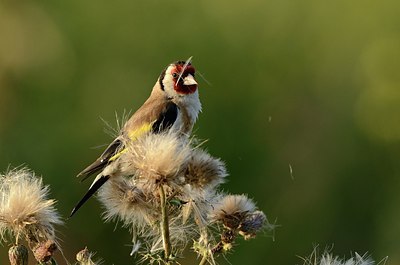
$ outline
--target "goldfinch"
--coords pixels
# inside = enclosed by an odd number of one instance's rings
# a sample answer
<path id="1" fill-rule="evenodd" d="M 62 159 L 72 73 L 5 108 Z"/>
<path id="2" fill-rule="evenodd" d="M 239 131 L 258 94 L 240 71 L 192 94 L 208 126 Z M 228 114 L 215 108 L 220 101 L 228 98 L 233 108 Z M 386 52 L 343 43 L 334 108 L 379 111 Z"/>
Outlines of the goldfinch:
<path id="1" fill-rule="evenodd" d="M 118 163 L 118 157 L 124 153 L 124 143 L 123 139 L 128 139 L 128 141 L 134 141 L 149 133 L 155 133 L 155 134 L 169 130 L 176 132 L 182 137 L 188 137 L 191 133 L 194 124 L 201 109 L 201 105 L 198 92 L 198 84 L 195 79 L 195 69 L 191 63 L 191 58 L 186 61 L 177 61 L 167 66 L 161 73 L 151 92 L 150 96 L 145 102 L 129 119 L 122 128 L 119 135 L 104 151 L 99 158 L 78 174 L 78 177 L 83 177 L 83 180 L 93 174 L 99 173 L 86 193 L 73 209 L 70 215 L 71 218 L 81 206 L 111 177 L 107 169 L 113 166 L 113 163 Z"/>

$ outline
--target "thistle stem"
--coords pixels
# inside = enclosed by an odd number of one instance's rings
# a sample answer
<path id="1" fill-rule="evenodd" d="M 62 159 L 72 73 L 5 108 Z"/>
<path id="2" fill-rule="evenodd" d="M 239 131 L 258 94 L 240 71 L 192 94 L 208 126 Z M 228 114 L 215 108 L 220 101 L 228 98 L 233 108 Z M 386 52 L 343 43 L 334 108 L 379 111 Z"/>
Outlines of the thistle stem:
<path id="1" fill-rule="evenodd" d="M 169 224 L 167 208 L 166 201 L 166 197 L 164 189 L 162 185 L 160 185 L 159 188 L 160 197 L 161 217 L 161 230 L 162 234 L 165 259 L 167 263 L 171 253 L 171 247 L 169 229 Z"/>
<path id="2" fill-rule="evenodd" d="M 200 261 L 199 265 L 203 265 L 207 264 L 208 254 L 209 254 L 208 249 L 208 236 L 207 229 L 204 227 L 200 227 L 202 237 L 201 235 L 201 237 L 204 242 L 204 246 L 207 247 L 200 252 L 202 259 Z"/>
<path id="3" fill-rule="evenodd" d="M 205 254 L 203 255 L 201 260 L 199 264 L 200 265 L 205 265 L 207 261 L 207 255 L 208 257 L 207 253 L 203 253 Z"/>

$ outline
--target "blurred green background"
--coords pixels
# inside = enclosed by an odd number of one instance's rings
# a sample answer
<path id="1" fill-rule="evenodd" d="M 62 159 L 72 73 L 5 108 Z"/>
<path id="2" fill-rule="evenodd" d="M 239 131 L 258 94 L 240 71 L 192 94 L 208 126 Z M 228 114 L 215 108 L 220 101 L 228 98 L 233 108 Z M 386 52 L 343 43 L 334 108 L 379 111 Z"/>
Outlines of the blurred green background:
<path id="1" fill-rule="evenodd" d="M 0 0 L 0 170 L 5 171 L 9 164 L 16 166 L 24 164 L 35 170 L 51 188 L 51 196 L 57 199 L 59 212 L 66 218 L 75 202 L 83 195 L 90 182 L 82 184 L 74 177 L 103 150 L 92 148 L 111 142 L 100 117 L 115 124 L 115 112 L 122 114 L 124 110 L 136 110 L 146 99 L 161 70 L 170 62 L 194 56 L 193 64 L 211 85 L 199 78 L 203 111 L 196 126 L 196 136 L 209 140 L 205 146 L 214 155 L 226 161 L 230 175 L 228 183 L 223 186 L 224 191 L 249 194 L 270 219 L 281 225 L 276 231 L 274 242 L 267 234 L 239 244 L 228 258 L 232 264 L 302 264 L 300 257 L 308 255 L 315 244 L 333 246 L 335 254 L 349 256 L 350 251 L 369 252 L 376 261 L 389 256 L 388 264 L 400 264 L 400 85 L 400 1 L 390 1 L 249 0 L 244 2 L 222 1 L 121 1 L 60 1 Z M 101 208 L 98 200 L 91 200 L 76 216 L 58 229 L 66 257 L 72 262 L 77 250 L 87 246 L 108 264 L 135 264 L 130 256 L 130 236 L 127 230 L 100 220 Z M 7 264 L 5 247 L 0 253 L 0 264 Z M 230 264 L 220 257 L 219 264 Z M 182 264 L 195 264 L 193 260 Z"/>

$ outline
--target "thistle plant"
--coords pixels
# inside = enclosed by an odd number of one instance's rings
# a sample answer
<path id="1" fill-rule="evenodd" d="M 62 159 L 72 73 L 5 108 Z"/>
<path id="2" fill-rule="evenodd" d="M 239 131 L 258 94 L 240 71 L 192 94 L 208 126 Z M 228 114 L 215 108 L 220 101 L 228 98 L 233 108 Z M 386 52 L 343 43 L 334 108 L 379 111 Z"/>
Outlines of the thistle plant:
<path id="1" fill-rule="evenodd" d="M 274 229 L 275 225 L 269 223 L 265 214 L 257 208 L 255 202 L 244 194 L 238 195 L 226 194 L 218 190 L 220 184 L 224 183 L 228 174 L 224 163 L 200 148 L 196 139 L 185 140 L 172 133 L 150 134 L 134 142 L 127 142 L 128 149 L 119 158 L 118 167 L 108 169 L 119 176 L 114 177 L 100 189 L 98 198 L 105 208 L 103 218 L 108 221 L 119 220 L 129 229 L 132 235 L 133 248 L 131 254 L 140 254 L 142 261 L 152 264 L 179 264 L 180 253 L 188 246 L 200 256 L 199 265 L 216 264 L 215 257 L 229 252 L 235 245 L 235 241 L 239 236 L 246 240 L 253 238 L 261 231 Z M 8 254 L 11 265 L 28 265 L 29 249 L 39 264 L 57 264 L 53 256 L 54 252 L 60 248 L 55 232 L 55 226 L 63 223 L 55 208 L 55 200 L 48 199 L 49 187 L 44 185 L 42 179 L 26 168 L 17 168 L 0 175 L 0 243 L 11 243 Z M 349 260 L 332 255 L 328 250 L 320 256 L 316 247 L 310 256 L 302 259 L 304 265 L 372 265 L 385 264 L 386 258 L 377 264 L 365 254 L 361 256 L 356 252 Z M 93 255 L 86 247 L 76 255 L 77 265 L 101 265 L 101 262 L 93 260 Z"/>
<path id="2" fill-rule="evenodd" d="M 201 256 L 200 264 L 215 264 L 214 256 L 225 253 L 232 249 L 236 238 L 242 236 L 245 240 L 255 237 L 257 233 L 266 229 L 272 230 L 274 226 L 268 222 L 265 214 L 258 210 L 254 202 L 245 195 L 236 195 L 224 194 L 218 190 L 219 185 L 225 182 L 227 171 L 225 165 L 219 158 L 215 158 L 199 147 L 196 139 L 187 140 L 173 133 L 150 134 L 134 142 L 126 141 L 127 150 L 119 158 L 118 168 L 110 168 L 108 174 L 119 175 L 114 177 L 100 189 L 98 198 L 105 208 L 104 215 L 105 220 L 119 220 L 131 230 L 134 252 L 142 253 L 142 259 L 160 263 L 169 264 L 177 263 L 181 253 L 189 243 L 193 244 L 191 248 Z"/>
<path id="3" fill-rule="evenodd" d="M 54 206 L 56 201 L 52 199 L 48 199 L 49 187 L 43 185 L 42 179 L 26 168 L 8 170 L 6 173 L 0 175 L 0 238 L 2 242 L 11 242 L 12 246 L 9 251 L 9 256 L 11 264 L 27 264 L 28 255 L 26 246 L 23 243 L 27 243 L 28 247 L 33 253 L 36 260 L 40 263 L 45 263 L 51 260 L 54 252 L 60 248 L 56 238 L 54 225 L 62 224 L 61 219 Z"/>
<path id="4" fill-rule="evenodd" d="M 219 186 L 224 183 L 228 174 L 224 162 L 202 149 L 195 137 L 189 140 L 171 132 L 165 133 L 149 134 L 135 141 L 126 141 L 127 149 L 119 157 L 115 167 L 106 168 L 113 177 L 99 190 L 98 197 L 104 208 L 103 218 L 107 221 L 119 221 L 131 231 L 133 244 L 131 255 L 137 254 L 141 256 L 141 261 L 153 264 L 178 264 L 183 250 L 189 246 L 199 255 L 199 265 L 216 264 L 215 256 L 224 255 L 233 249 L 237 238 L 252 239 L 260 232 L 273 230 L 276 226 L 268 222 L 266 215 L 258 209 L 254 201 L 245 195 L 226 194 L 219 190 Z M 8 254 L 11 265 L 28 265 L 29 249 L 39 265 L 57 264 L 53 256 L 54 252 L 60 248 L 55 232 L 55 226 L 63 223 L 55 208 L 56 200 L 48 199 L 49 187 L 44 185 L 41 177 L 36 176 L 34 172 L 26 168 L 17 168 L 0 175 L 0 243 L 10 243 Z M 320 256 L 316 247 L 310 256 L 302 259 L 304 265 L 373 265 L 384 264 L 386 260 L 376 263 L 366 255 L 354 254 L 351 258 L 346 259 L 335 256 L 327 250 Z M 101 262 L 93 260 L 93 255 L 86 247 L 76 255 L 77 265 L 100 265 Z"/>

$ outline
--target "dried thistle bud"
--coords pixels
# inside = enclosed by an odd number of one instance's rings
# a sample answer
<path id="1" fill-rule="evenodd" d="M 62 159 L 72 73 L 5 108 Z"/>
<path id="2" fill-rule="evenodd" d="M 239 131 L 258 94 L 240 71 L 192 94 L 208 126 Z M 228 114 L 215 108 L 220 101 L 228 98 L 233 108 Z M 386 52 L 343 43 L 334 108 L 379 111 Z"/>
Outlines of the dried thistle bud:
<path id="1" fill-rule="evenodd" d="M 27 265 L 28 263 L 28 249 L 23 245 L 17 245 L 11 247 L 8 252 L 10 264 L 13 265 Z"/>
<path id="2" fill-rule="evenodd" d="M 264 228 L 267 220 L 265 214 L 261 211 L 255 211 L 255 212 L 247 214 L 243 221 L 242 222 L 239 228 L 239 233 L 243 236 L 245 240 L 250 239 L 255 237 L 257 232 L 258 232 Z"/>
<path id="3" fill-rule="evenodd" d="M 92 261 L 91 257 L 92 259 L 93 254 L 89 252 L 89 251 L 86 246 L 83 250 L 79 251 L 76 255 L 76 260 L 80 263 L 78 264 L 85 265 L 92 265 L 96 264 Z"/>
<path id="4" fill-rule="evenodd" d="M 83 262 L 89 259 L 89 255 L 90 253 L 87 248 L 86 246 L 83 250 L 79 251 L 76 255 L 76 260 L 79 262 Z"/>
<path id="5" fill-rule="evenodd" d="M 54 242 L 50 240 L 45 241 L 47 242 L 42 242 L 37 245 L 33 250 L 33 253 L 35 258 L 38 262 L 43 263 L 49 261 L 52 257 L 54 253 L 57 249 L 57 244 Z"/>
<path id="6" fill-rule="evenodd" d="M 211 249 L 211 253 L 213 253 L 213 254 L 222 252 L 224 248 L 224 243 L 220 241 L 220 242 L 217 243 L 216 246 L 215 246 Z"/>
<path id="7" fill-rule="evenodd" d="M 233 244 L 231 243 L 225 243 L 224 241 L 223 246 L 223 251 L 226 252 L 230 251 L 233 247 Z"/>
<path id="8" fill-rule="evenodd" d="M 230 230 L 225 230 L 221 235 L 221 239 L 214 248 L 212 248 L 211 252 L 213 253 L 217 253 L 226 252 L 232 249 L 233 248 L 233 244 L 236 238 L 236 235 L 234 231 Z"/>
<path id="9" fill-rule="evenodd" d="M 196 188 L 204 189 L 205 187 L 214 188 L 224 182 L 224 179 L 227 175 L 225 164 L 219 159 L 213 157 L 203 150 L 199 149 L 194 149 L 190 158 L 185 175 L 185 181 L 189 184 Z"/>

